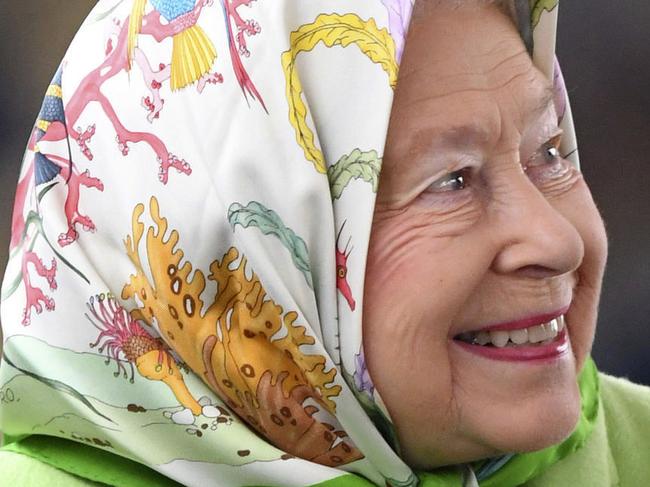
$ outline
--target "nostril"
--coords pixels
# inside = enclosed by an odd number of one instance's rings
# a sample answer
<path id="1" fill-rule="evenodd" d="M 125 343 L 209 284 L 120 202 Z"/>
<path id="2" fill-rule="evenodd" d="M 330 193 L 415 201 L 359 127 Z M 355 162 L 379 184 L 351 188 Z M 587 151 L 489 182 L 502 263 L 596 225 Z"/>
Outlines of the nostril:
<path id="1" fill-rule="evenodd" d="M 544 266 L 540 265 L 527 265 L 518 269 L 517 273 L 524 277 L 539 279 L 558 275 L 561 271 Z"/>

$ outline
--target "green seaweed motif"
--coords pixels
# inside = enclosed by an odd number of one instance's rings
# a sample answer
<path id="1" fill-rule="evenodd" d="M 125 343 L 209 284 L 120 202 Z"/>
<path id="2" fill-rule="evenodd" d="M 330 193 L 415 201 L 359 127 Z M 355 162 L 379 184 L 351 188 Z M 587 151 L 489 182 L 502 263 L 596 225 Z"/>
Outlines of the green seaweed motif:
<path id="1" fill-rule="evenodd" d="M 540 20 L 543 11 L 547 11 L 550 12 L 557 7 L 559 0 L 529 0 L 530 4 L 531 18 L 531 26 L 536 27 Z"/>
<path id="2" fill-rule="evenodd" d="M 250 226 L 258 227 L 265 235 L 272 234 L 276 236 L 290 253 L 293 263 L 303 274 L 309 286 L 313 289 L 313 282 L 312 280 L 307 246 L 303 239 L 296 235 L 293 230 L 284 225 L 283 221 L 277 213 L 256 201 L 250 201 L 248 205 L 244 206 L 237 202 L 232 203 L 228 210 L 228 219 L 234 231 L 235 225 L 239 224 L 246 228 Z"/>
<path id="3" fill-rule="evenodd" d="M 373 192 L 377 192 L 380 171 L 382 160 L 377 151 L 372 150 L 364 152 L 359 149 L 354 149 L 350 154 L 342 157 L 334 164 L 327 169 L 332 199 L 338 199 L 349 182 L 353 179 L 361 179 L 372 184 Z"/>

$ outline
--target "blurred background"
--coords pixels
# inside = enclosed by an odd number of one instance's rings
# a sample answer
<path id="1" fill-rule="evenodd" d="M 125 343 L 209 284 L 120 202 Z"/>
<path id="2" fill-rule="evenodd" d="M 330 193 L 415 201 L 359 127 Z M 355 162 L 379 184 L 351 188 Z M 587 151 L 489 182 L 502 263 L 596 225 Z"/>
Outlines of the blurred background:
<path id="1" fill-rule="evenodd" d="M 650 23 L 650 3 L 642 0 L 613 1 L 609 0 L 565 1 L 561 2 L 558 53 L 571 99 L 578 135 L 583 170 L 607 225 L 610 247 L 609 260 L 602 297 L 598 331 L 593 355 L 601 370 L 650 385 L 650 37 L 647 30 Z M 95 2 L 90 0 L 0 0 L 0 272 L 4 271 L 10 234 L 10 221 L 16 182 L 25 145 L 49 82 L 74 33 Z"/>

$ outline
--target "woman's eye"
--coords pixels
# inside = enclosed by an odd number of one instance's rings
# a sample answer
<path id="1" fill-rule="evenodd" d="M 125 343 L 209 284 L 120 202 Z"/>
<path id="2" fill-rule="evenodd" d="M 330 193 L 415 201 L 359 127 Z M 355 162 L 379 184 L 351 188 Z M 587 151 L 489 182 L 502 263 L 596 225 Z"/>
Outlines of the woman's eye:
<path id="1" fill-rule="evenodd" d="M 550 192 L 557 194 L 563 188 L 567 189 L 571 187 L 570 183 L 575 180 L 578 172 L 574 170 L 571 164 L 563 158 L 559 149 L 561 141 L 561 133 L 542 144 L 528 160 L 524 167 L 524 171 L 532 182 L 543 192 Z"/>
<path id="2" fill-rule="evenodd" d="M 547 163 L 553 163 L 557 161 L 560 157 L 560 152 L 558 148 L 553 145 L 549 145 L 549 143 L 546 143 L 543 149 L 544 156 Z"/>
<path id="3" fill-rule="evenodd" d="M 544 165 L 552 164 L 556 163 L 562 159 L 559 148 L 561 141 L 561 135 L 557 135 L 546 142 L 533 154 L 527 162 L 526 167 L 530 167 Z"/>
<path id="4" fill-rule="evenodd" d="M 459 191 L 464 189 L 469 185 L 471 168 L 464 168 L 453 172 L 452 172 L 444 176 L 433 183 L 427 188 L 431 192 L 440 193 L 444 192 Z"/>

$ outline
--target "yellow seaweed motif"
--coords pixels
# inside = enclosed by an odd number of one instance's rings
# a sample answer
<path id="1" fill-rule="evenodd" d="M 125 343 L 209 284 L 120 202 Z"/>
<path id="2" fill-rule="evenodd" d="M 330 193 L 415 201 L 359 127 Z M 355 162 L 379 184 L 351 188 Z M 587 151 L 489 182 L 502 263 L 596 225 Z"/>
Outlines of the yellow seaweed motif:
<path id="1" fill-rule="evenodd" d="M 126 252 L 137 270 L 122 291 L 122 299 L 137 297 L 142 304 L 130 312 L 133 317 L 153 325 L 154 320 L 170 345 L 193 371 L 238 415 L 273 444 L 293 455 L 326 465 L 341 465 L 363 457 L 355 447 L 342 439 L 346 434 L 319 419 L 316 413 L 322 409 L 335 415 L 336 405 L 333 400 L 340 392 L 340 386 L 332 384 L 336 373 L 334 368 L 326 371 L 325 356 L 303 352 L 300 347 L 315 343 L 314 338 L 306 334 L 306 328 L 295 323 L 298 316 L 294 310 L 284 313 L 282 307 L 266 297 L 266 293 L 256 273 L 249 278 L 245 276 L 246 257 L 242 256 L 238 263 L 239 251 L 231 246 L 220 260 L 212 261 L 207 278 L 217 283 L 217 291 L 212 302 L 203 312 L 204 302 L 201 297 L 206 285 L 205 274 L 185 259 L 183 251 L 177 247 L 180 237 L 176 229 L 168 233 L 168 219 L 161 217 L 157 198 L 150 199 L 150 212 L 154 225 L 147 228 L 146 247 L 149 267 L 153 282 L 146 276 L 139 253 L 139 247 L 146 228 L 140 219 L 144 211 L 144 204 L 136 205 L 132 218 L 132 235 L 125 239 Z"/>
<path id="2" fill-rule="evenodd" d="M 313 133 L 307 123 L 307 108 L 302 99 L 303 88 L 295 64 L 297 56 L 300 52 L 312 50 L 320 41 L 329 48 L 338 45 L 345 47 L 353 43 L 373 62 L 380 65 L 388 75 L 390 86 L 394 88 L 397 81 L 398 66 L 396 61 L 394 40 L 386 29 L 379 29 L 372 18 L 365 21 L 355 14 L 349 13 L 344 15 L 332 14 L 320 14 L 313 23 L 303 25 L 290 35 L 290 49 L 282 54 L 282 64 L 286 80 L 286 95 L 289 106 L 289 119 L 296 132 L 297 143 L 303 148 L 306 158 L 313 163 L 318 172 L 325 173 L 327 169 L 322 151 L 315 145 Z"/>

